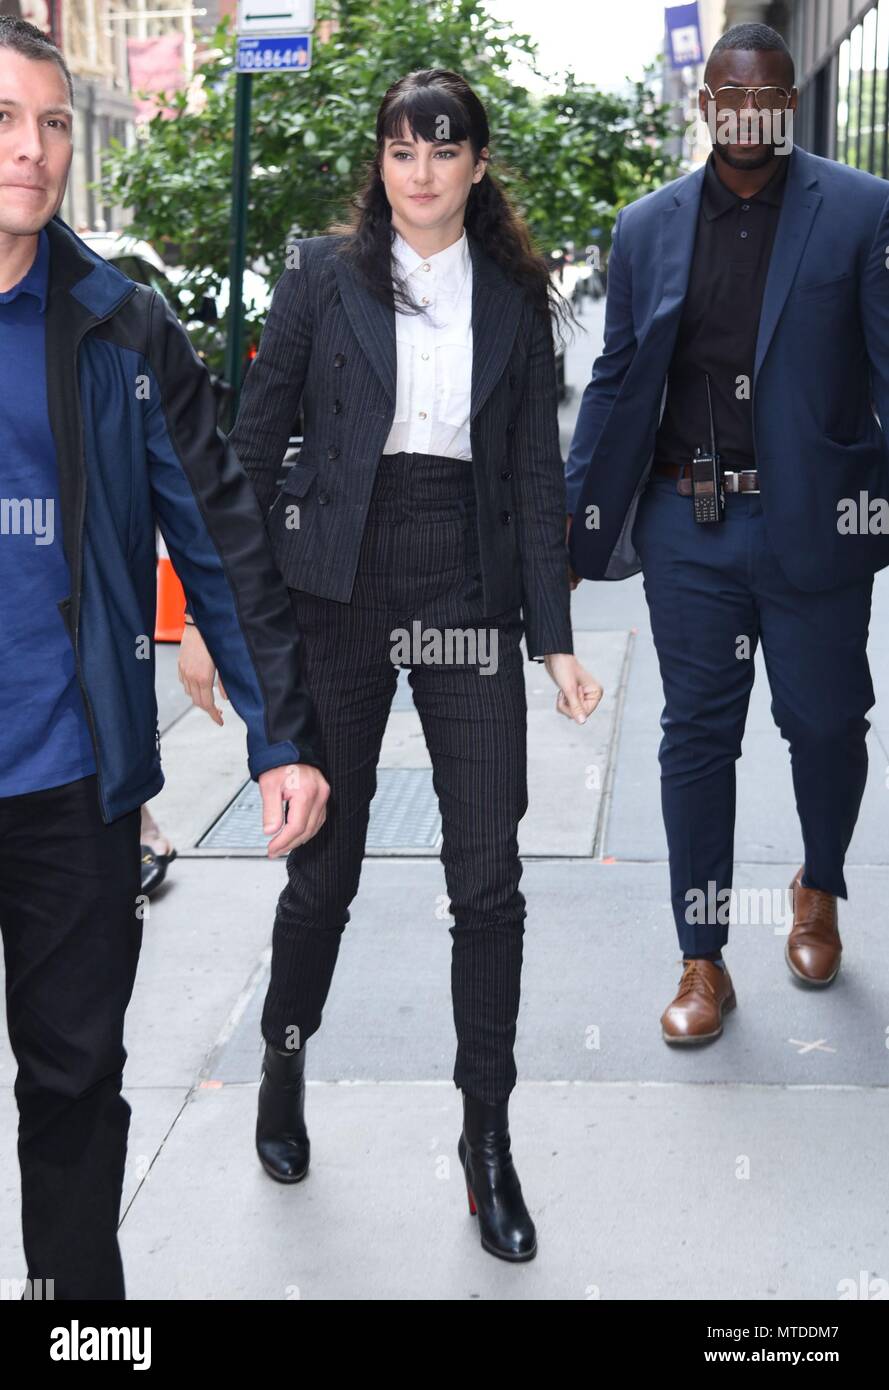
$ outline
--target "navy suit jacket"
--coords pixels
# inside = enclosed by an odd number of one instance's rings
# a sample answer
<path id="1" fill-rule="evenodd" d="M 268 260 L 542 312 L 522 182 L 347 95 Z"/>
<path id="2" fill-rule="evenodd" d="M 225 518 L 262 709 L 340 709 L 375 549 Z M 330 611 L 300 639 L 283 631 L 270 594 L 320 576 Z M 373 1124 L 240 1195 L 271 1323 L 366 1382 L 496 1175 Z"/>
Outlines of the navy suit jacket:
<path id="1" fill-rule="evenodd" d="M 879 422 L 889 419 L 889 182 L 797 147 L 792 152 L 765 288 L 757 337 L 752 394 L 755 449 L 764 519 L 770 543 L 790 584 L 812 592 L 854 582 L 889 564 L 889 534 L 881 534 L 877 499 L 889 499 L 889 445 Z M 631 541 L 637 505 L 653 461 L 654 442 L 666 399 L 667 376 L 689 280 L 704 173 L 703 166 L 624 208 L 616 221 L 609 263 L 604 347 L 584 393 L 566 468 L 568 511 L 574 514 L 569 548 L 574 571 L 587 578 L 621 579 L 642 568 Z M 844 498 L 864 503 L 858 532 L 847 535 L 839 523 Z"/>

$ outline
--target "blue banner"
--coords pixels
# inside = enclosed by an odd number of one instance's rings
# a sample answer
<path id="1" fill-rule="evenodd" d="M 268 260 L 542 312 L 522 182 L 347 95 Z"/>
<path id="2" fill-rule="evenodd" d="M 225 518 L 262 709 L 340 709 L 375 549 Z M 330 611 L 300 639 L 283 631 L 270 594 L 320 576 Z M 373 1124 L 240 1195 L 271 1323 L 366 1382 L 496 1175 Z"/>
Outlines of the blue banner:
<path id="1" fill-rule="evenodd" d="M 672 69 L 679 69 L 685 66 L 698 64 L 704 61 L 699 13 L 697 0 L 692 2 L 673 6 L 665 10 L 666 46 L 668 60 Z"/>

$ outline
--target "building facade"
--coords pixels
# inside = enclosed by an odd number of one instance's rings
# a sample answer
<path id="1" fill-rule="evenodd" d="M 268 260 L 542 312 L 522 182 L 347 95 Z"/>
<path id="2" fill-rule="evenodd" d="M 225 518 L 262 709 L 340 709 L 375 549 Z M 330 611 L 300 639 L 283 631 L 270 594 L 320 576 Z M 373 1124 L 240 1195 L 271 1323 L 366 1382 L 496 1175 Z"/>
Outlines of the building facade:
<path id="1" fill-rule="evenodd" d="M 887 134 L 887 71 L 889 67 L 889 0 L 797 0 L 792 6 L 786 35 L 797 65 L 797 84 L 800 89 L 800 109 L 794 136 L 804 149 L 854 165 L 885 178 L 889 177 L 889 138 Z"/>

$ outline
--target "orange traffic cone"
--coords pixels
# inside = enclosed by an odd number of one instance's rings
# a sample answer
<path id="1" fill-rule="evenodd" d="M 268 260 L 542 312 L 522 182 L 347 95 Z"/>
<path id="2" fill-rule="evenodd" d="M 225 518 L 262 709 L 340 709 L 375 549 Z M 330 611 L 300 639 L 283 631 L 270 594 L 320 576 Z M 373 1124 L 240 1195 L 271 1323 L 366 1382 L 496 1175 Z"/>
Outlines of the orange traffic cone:
<path id="1" fill-rule="evenodd" d="M 158 535 L 157 587 L 157 611 L 155 635 L 155 642 L 169 642 L 173 643 L 181 641 L 184 630 L 184 616 L 186 604 L 185 594 L 181 583 L 174 570 L 163 537 Z"/>

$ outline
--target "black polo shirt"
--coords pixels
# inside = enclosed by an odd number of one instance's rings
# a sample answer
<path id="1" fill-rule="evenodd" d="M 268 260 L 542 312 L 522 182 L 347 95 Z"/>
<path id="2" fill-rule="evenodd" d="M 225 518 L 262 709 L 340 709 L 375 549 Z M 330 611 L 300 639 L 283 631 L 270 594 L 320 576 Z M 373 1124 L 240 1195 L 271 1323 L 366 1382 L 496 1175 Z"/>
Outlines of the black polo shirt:
<path id="1" fill-rule="evenodd" d="M 752 420 L 752 387 L 756 345 L 763 293 L 791 155 L 777 157 L 777 168 L 765 186 L 754 196 L 743 200 L 720 180 L 712 150 L 705 168 L 692 265 L 675 346 L 669 368 L 667 398 L 655 445 L 655 462 L 690 463 L 698 446 L 709 450 L 710 435 L 705 372 L 709 373 L 717 447 L 725 468 L 755 468 Z"/>

